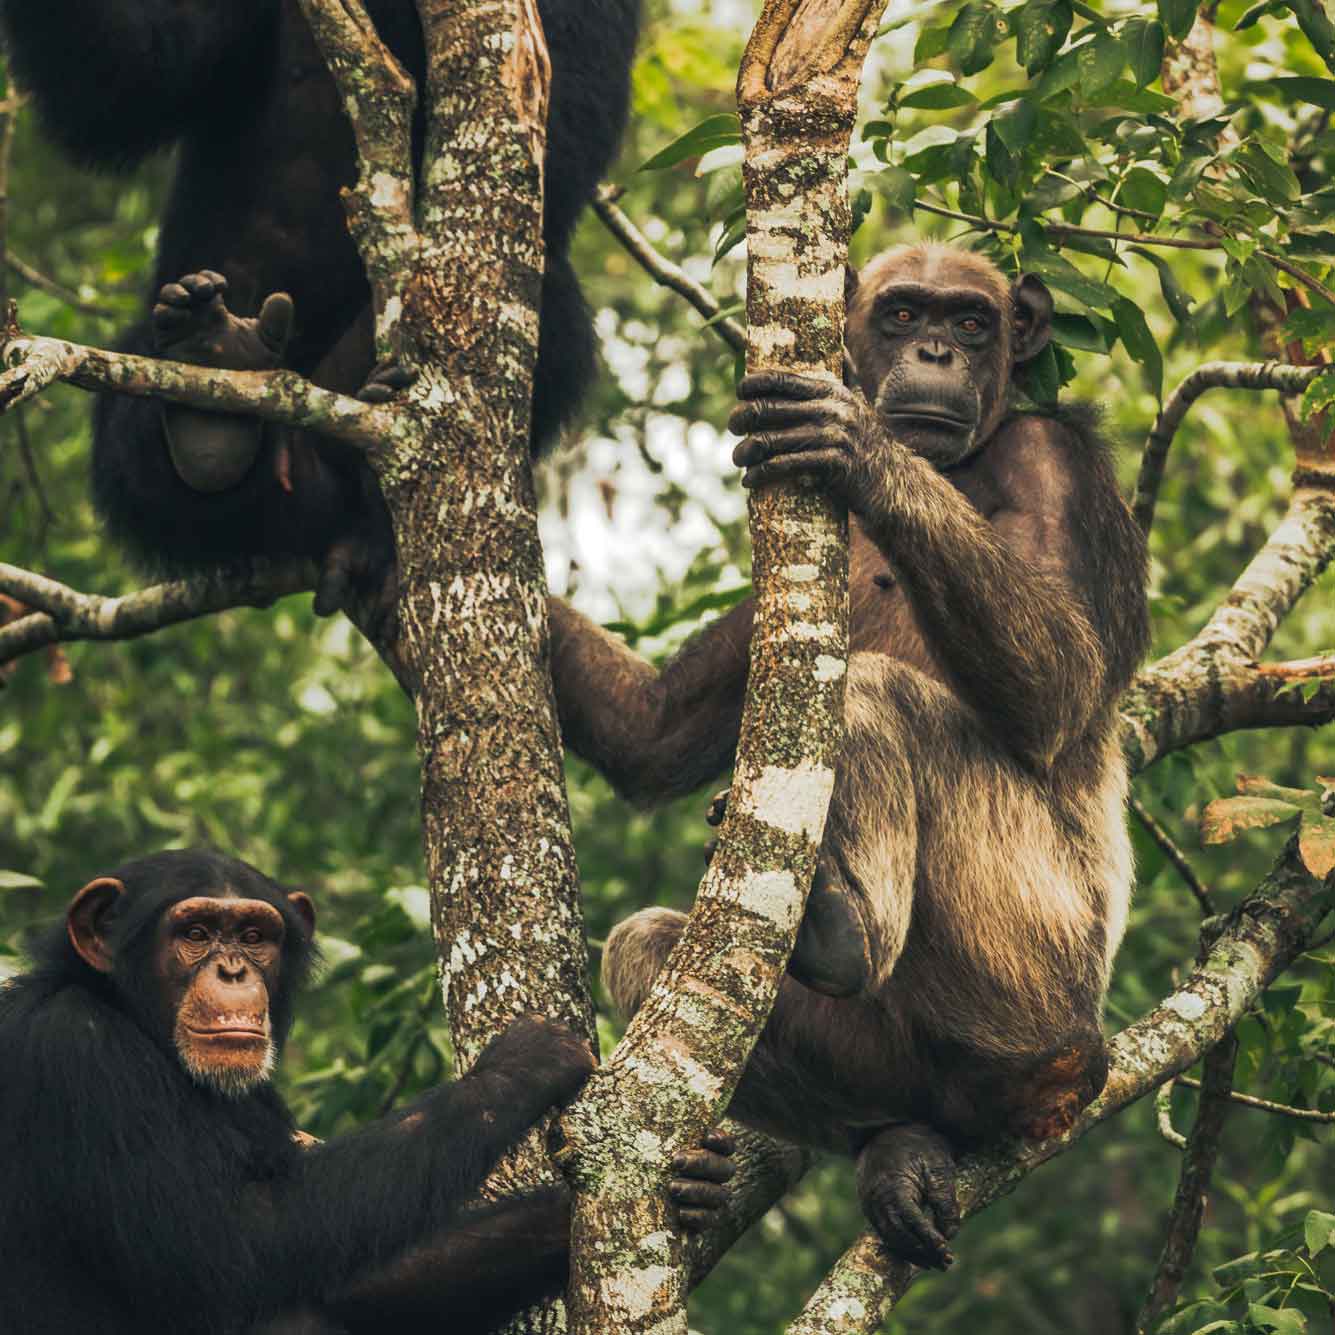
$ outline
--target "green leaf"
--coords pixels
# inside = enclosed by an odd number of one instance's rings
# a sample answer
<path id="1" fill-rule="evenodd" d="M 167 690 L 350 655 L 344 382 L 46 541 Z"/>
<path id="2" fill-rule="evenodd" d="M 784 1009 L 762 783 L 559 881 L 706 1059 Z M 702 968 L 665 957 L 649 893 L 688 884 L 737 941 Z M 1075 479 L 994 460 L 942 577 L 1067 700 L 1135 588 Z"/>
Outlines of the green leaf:
<path id="1" fill-rule="evenodd" d="M 1312 416 L 1325 410 L 1335 403 L 1335 368 L 1321 372 L 1310 384 L 1304 392 L 1300 405 L 1300 416 L 1303 421 L 1307 421 Z"/>
<path id="2" fill-rule="evenodd" d="M 1122 179 L 1121 188 L 1118 194 L 1118 200 L 1128 207 L 1143 212 L 1153 214 L 1156 218 L 1161 215 L 1167 199 L 1168 191 L 1167 184 L 1148 168 L 1137 166 L 1131 168 Z"/>
<path id="3" fill-rule="evenodd" d="M 1029 0 L 1013 17 L 1017 40 L 1017 58 L 1030 76 L 1047 66 L 1060 50 L 1069 32 L 1073 16 L 1069 0 Z"/>
<path id="4" fill-rule="evenodd" d="M 1163 256 L 1138 247 L 1133 247 L 1130 252 L 1145 259 L 1154 265 L 1158 273 L 1161 292 L 1174 319 L 1180 324 L 1187 325 L 1191 321 L 1192 307 L 1191 299 L 1181 285 L 1174 271 L 1172 263 Z"/>
<path id="5" fill-rule="evenodd" d="M 875 183 L 889 205 L 903 213 L 911 213 L 916 195 L 916 185 L 913 175 L 902 167 L 890 167 L 876 176 Z"/>
<path id="6" fill-rule="evenodd" d="M 1126 63 L 1127 53 L 1120 39 L 1109 32 L 1105 31 L 1076 49 L 1082 90 L 1087 100 L 1090 92 L 1103 89 L 1117 79 Z"/>
<path id="7" fill-rule="evenodd" d="M 1021 369 L 1017 378 L 1022 390 L 1036 404 L 1051 404 L 1056 402 L 1062 381 L 1055 350 L 1050 344 Z"/>
<path id="8" fill-rule="evenodd" d="M 1310 1257 L 1314 1257 L 1326 1247 L 1335 1245 L 1335 1214 L 1312 1210 L 1307 1215 L 1304 1224 L 1304 1241 Z"/>
<path id="9" fill-rule="evenodd" d="M 1164 26 L 1159 21 L 1133 17 L 1124 24 L 1121 31 L 1122 39 L 1126 49 L 1128 62 L 1137 86 L 1142 88 L 1158 78 L 1161 71 L 1165 42 Z"/>
<path id="10" fill-rule="evenodd" d="M 1263 200 L 1272 203 L 1292 201 L 1301 193 L 1300 183 L 1278 147 L 1263 140 L 1252 138 L 1227 156 L 1227 160 L 1240 172 L 1256 194 Z"/>
<path id="11" fill-rule="evenodd" d="M 1107 354 L 1108 346 L 1101 327 L 1088 317 L 1075 314 L 1057 314 L 1052 317 L 1052 338 L 1063 346 L 1083 351 Z"/>
<path id="12" fill-rule="evenodd" d="M 1119 296 L 1111 305 L 1111 311 L 1123 343 L 1131 357 L 1143 367 L 1147 381 L 1158 399 L 1162 399 L 1163 366 L 1161 353 L 1142 312 L 1138 306 L 1127 298 Z"/>
<path id="13" fill-rule="evenodd" d="M 1270 87 L 1287 100 L 1295 100 L 1335 111 L 1335 80 L 1312 77 L 1282 77 L 1263 81 L 1255 87 Z"/>
<path id="14" fill-rule="evenodd" d="M 993 128 L 1006 146 L 1013 154 L 1020 155 L 1031 142 L 1034 135 L 1037 117 L 1034 105 L 1026 99 L 1016 100 L 1009 110 L 993 118 L 988 129 Z"/>
<path id="15" fill-rule="evenodd" d="M 921 65 L 946 52 L 950 47 L 950 28 L 942 27 L 926 27 L 921 30 L 914 48 L 914 65 Z M 975 71 L 965 70 L 965 74 Z"/>
<path id="16" fill-rule="evenodd" d="M 1300 308 L 1291 313 L 1282 328 L 1282 335 L 1285 341 L 1297 341 L 1318 346 L 1326 342 L 1335 340 L 1335 307 L 1324 303 L 1310 308 Z"/>
<path id="17" fill-rule="evenodd" d="M 715 148 L 738 143 L 741 139 L 739 118 L 733 113 L 720 113 L 705 119 L 644 163 L 639 170 L 654 171 L 666 169 L 689 159 L 698 157 Z"/>
<path id="18" fill-rule="evenodd" d="M 1260 2 L 1252 6 L 1245 11 L 1234 25 L 1234 31 L 1242 31 L 1253 26 L 1263 17 L 1277 14 L 1283 11 L 1287 6 L 1284 0 L 1260 0 Z"/>
<path id="19" fill-rule="evenodd" d="M 38 889 L 43 888 L 45 883 L 41 880 L 26 873 L 0 870 L 0 890 L 29 889 Z"/>
<path id="20" fill-rule="evenodd" d="M 1167 32 L 1175 41 L 1179 41 L 1187 35 L 1195 20 L 1198 0 L 1158 0 L 1158 9 L 1159 15 Z"/>
<path id="21" fill-rule="evenodd" d="M 1265 1329 L 1279 1332 L 1283 1335 L 1303 1335 L 1307 1330 L 1307 1321 L 1302 1312 L 1292 1308 L 1278 1309 L 1270 1308 L 1257 1303 L 1251 1303 L 1248 1309 L 1248 1318 L 1252 1323 Z"/>
<path id="22" fill-rule="evenodd" d="M 977 73 L 992 63 L 995 46 L 1007 36 L 1008 29 L 1004 18 L 996 6 L 984 0 L 970 0 L 958 13 L 948 32 L 948 48 L 952 58 L 965 76 Z"/>
<path id="23" fill-rule="evenodd" d="M 903 96 L 898 102 L 901 107 L 931 110 L 946 110 L 974 104 L 979 100 L 972 93 L 953 82 L 938 82 L 917 89 Z"/>
<path id="24" fill-rule="evenodd" d="M 1106 285 L 1088 277 L 1067 260 L 1054 252 L 1045 250 L 1025 250 L 1023 257 L 1023 264 L 1054 287 L 1076 298 L 1087 305 L 1098 308 L 1110 308 L 1113 302 L 1119 299 L 1116 292 Z"/>

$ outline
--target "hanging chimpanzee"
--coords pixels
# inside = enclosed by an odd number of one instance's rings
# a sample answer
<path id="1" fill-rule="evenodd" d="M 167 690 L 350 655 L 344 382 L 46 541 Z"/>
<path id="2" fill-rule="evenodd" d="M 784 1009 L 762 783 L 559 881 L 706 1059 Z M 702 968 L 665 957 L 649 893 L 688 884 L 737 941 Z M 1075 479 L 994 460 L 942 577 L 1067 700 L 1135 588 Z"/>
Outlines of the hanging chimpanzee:
<path id="1" fill-rule="evenodd" d="M 0 0 L 14 71 L 33 94 L 45 125 L 80 161 L 104 167 L 130 165 L 161 146 L 179 145 L 176 179 L 161 227 L 151 312 L 120 341 L 121 350 L 237 369 L 293 368 L 328 388 L 355 394 L 371 372 L 373 356 L 368 286 L 338 196 L 355 179 L 354 141 L 335 88 L 296 0 Z M 353 580 L 378 580 L 393 561 L 392 535 L 378 491 L 358 452 L 314 435 L 109 393 L 98 401 L 94 435 L 94 498 L 111 531 L 150 570 L 170 573 L 235 563 L 257 555 L 313 557 L 323 564 L 316 609 L 333 611 Z M 625 119 L 640 0 L 539 0 L 553 71 L 545 187 L 545 261 L 532 439 L 539 448 L 569 419 L 594 374 L 593 328 L 567 253 L 574 224 L 614 153 Z M 368 10 L 390 49 L 420 84 L 426 59 L 414 0 L 369 0 Z M 420 113 L 414 141 L 420 158 L 423 126 Z"/>
<path id="2" fill-rule="evenodd" d="M 851 524 L 851 640 L 844 748 L 811 897 L 778 1003 L 731 1106 L 736 1116 L 787 1137 L 858 1154 L 860 1191 L 869 1217 L 896 1252 L 924 1265 L 945 1264 L 955 1222 L 953 1153 L 995 1132 L 1041 1137 L 1063 1130 L 1102 1087 L 1107 1069 L 1100 1015 L 1111 962 L 1125 925 L 1133 871 L 1123 812 L 1126 783 L 1115 704 L 1146 647 L 1145 544 L 1118 493 L 1105 451 L 1085 415 L 1008 413 L 1010 371 L 1047 345 L 1052 301 L 1043 283 L 1028 275 L 1011 287 L 988 261 L 944 246 L 916 246 L 887 252 L 867 266 L 850 297 L 846 344 L 860 375 L 858 390 L 803 376 L 762 372 L 744 378 L 731 423 L 748 487 L 779 477 L 809 475 L 849 505 Z M 659 673 L 564 604 L 552 600 L 553 670 L 565 741 L 629 796 L 647 802 L 688 792 L 726 767 L 736 746 L 754 610 L 749 600 L 718 620 Z M 617 927 L 604 954 L 604 981 L 622 1009 L 635 1011 L 681 931 L 682 915 L 650 908 Z"/>
<path id="3" fill-rule="evenodd" d="M 302 1331 L 483 1331 L 565 1282 L 569 1200 L 558 1188 L 468 1211 L 460 1210 L 502 1154 L 550 1107 L 572 1098 L 595 1064 L 587 1044 L 559 1025 L 532 1015 L 518 1020 L 486 1050 L 468 1076 L 432 1090 L 405 1109 L 313 1149 L 298 1148 L 290 1114 L 269 1080 L 291 1023 L 293 1001 L 312 961 L 312 903 L 240 861 L 203 850 L 146 856 L 92 881 L 75 897 L 64 923 L 36 953 L 36 968 L 0 989 L 0 1325 L 25 1335 L 233 1332 L 263 1326 Z M 672 1188 L 687 1224 L 697 1228 L 724 1201 L 728 1146 L 718 1140 L 681 1158 Z"/>

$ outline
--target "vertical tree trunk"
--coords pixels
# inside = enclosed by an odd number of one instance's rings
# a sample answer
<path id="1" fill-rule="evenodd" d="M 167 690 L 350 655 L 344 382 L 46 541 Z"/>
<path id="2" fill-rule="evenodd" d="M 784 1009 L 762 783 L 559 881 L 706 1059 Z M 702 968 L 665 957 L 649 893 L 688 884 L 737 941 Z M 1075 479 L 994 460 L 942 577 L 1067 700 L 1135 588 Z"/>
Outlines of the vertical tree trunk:
<path id="1" fill-rule="evenodd" d="M 663 1189 L 673 1155 L 700 1135 L 724 1110 L 774 1001 L 797 931 L 823 831 L 841 736 L 847 650 L 847 517 L 804 483 L 776 486 L 752 498 L 751 518 L 757 610 L 747 699 L 732 792 L 720 842 L 682 938 L 618 1049 L 565 1118 L 563 1162 L 576 1187 L 569 1306 L 574 1331 L 663 1334 L 686 1331 L 682 1253 Z M 769 0 L 748 46 L 737 86 L 746 148 L 749 266 L 748 365 L 839 377 L 842 365 L 844 275 L 849 225 L 845 169 L 861 66 L 885 0 Z"/>

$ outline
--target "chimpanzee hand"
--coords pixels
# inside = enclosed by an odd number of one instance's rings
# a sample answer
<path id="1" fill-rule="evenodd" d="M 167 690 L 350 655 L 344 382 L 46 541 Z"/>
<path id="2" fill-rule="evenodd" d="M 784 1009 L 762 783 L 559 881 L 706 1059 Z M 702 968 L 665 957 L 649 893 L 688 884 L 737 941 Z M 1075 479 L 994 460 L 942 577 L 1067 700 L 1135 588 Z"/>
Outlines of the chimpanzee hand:
<path id="1" fill-rule="evenodd" d="M 244 370 L 268 370 L 280 365 L 292 328 L 294 312 L 292 300 L 286 293 L 271 294 L 265 301 L 256 319 L 238 318 L 227 309 L 224 298 L 228 285 L 226 278 L 217 272 L 206 270 L 186 275 L 161 287 L 151 316 L 157 350 L 177 360 L 223 369 Z"/>
<path id="2" fill-rule="evenodd" d="M 814 474 L 828 491 L 850 506 L 862 494 L 867 458 L 881 431 L 874 413 L 860 393 L 832 380 L 768 370 L 744 376 L 737 390 L 740 401 L 729 418 L 729 430 L 746 438 L 734 449 L 733 462 L 746 469 L 742 484 L 749 488 L 801 474 Z"/>
<path id="3" fill-rule="evenodd" d="M 676 1206 L 681 1225 L 691 1232 L 701 1232 L 711 1224 L 719 1211 L 725 1208 L 730 1193 L 725 1184 L 735 1175 L 736 1165 L 730 1160 L 736 1146 L 732 1137 L 718 1128 L 706 1134 L 698 1148 L 683 1152 L 676 1157 L 673 1164 L 675 1175 L 669 1183 L 669 1195 Z"/>
<path id="4" fill-rule="evenodd" d="M 521 1119 L 530 1124 L 549 1108 L 570 1103 L 596 1067 L 597 1061 L 587 1041 L 559 1022 L 537 1014 L 526 1014 L 518 1018 L 484 1050 L 470 1074 L 471 1078 L 499 1082 L 507 1087 L 507 1097 L 532 1115 Z"/>
<path id="5" fill-rule="evenodd" d="M 888 1250 L 895 1256 L 923 1267 L 945 1269 L 955 1260 L 947 1244 L 959 1227 L 954 1156 L 947 1141 L 925 1124 L 905 1124 L 885 1128 L 863 1148 L 857 1163 L 857 1186 L 862 1208 Z"/>
<path id="6" fill-rule="evenodd" d="M 360 400 L 377 405 L 390 402 L 403 390 L 412 385 L 418 377 L 416 369 L 405 366 L 393 360 L 385 360 L 376 364 L 357 395 Z"/>
<path id="7" fill-rule="evenodd" d="M 730 793 L 730 789 L 724 789 L 715 794 L 711 800 L 706 812 L 706 822 L 713 827 L 717 827 L 721 825 L 725 817 Z M 718 846 L 718 836 L 709 839 L 704 848 L 704 855 L 706 866 L 711 863 Z"/>

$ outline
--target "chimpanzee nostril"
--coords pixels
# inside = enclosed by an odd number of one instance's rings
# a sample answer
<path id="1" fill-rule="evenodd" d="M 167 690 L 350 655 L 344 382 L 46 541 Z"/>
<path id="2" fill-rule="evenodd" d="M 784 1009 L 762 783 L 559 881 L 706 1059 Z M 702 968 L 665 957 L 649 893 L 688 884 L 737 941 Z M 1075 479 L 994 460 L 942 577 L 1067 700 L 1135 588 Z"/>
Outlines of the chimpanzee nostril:
<path id="1" fill-rule="evenodd" d="M 948 367 L 953 358 L 952 350 L 948 344 L 938 339 L 933 339 L 919 344 L 917 349 L 919 359 L 924 362 Z"/>

